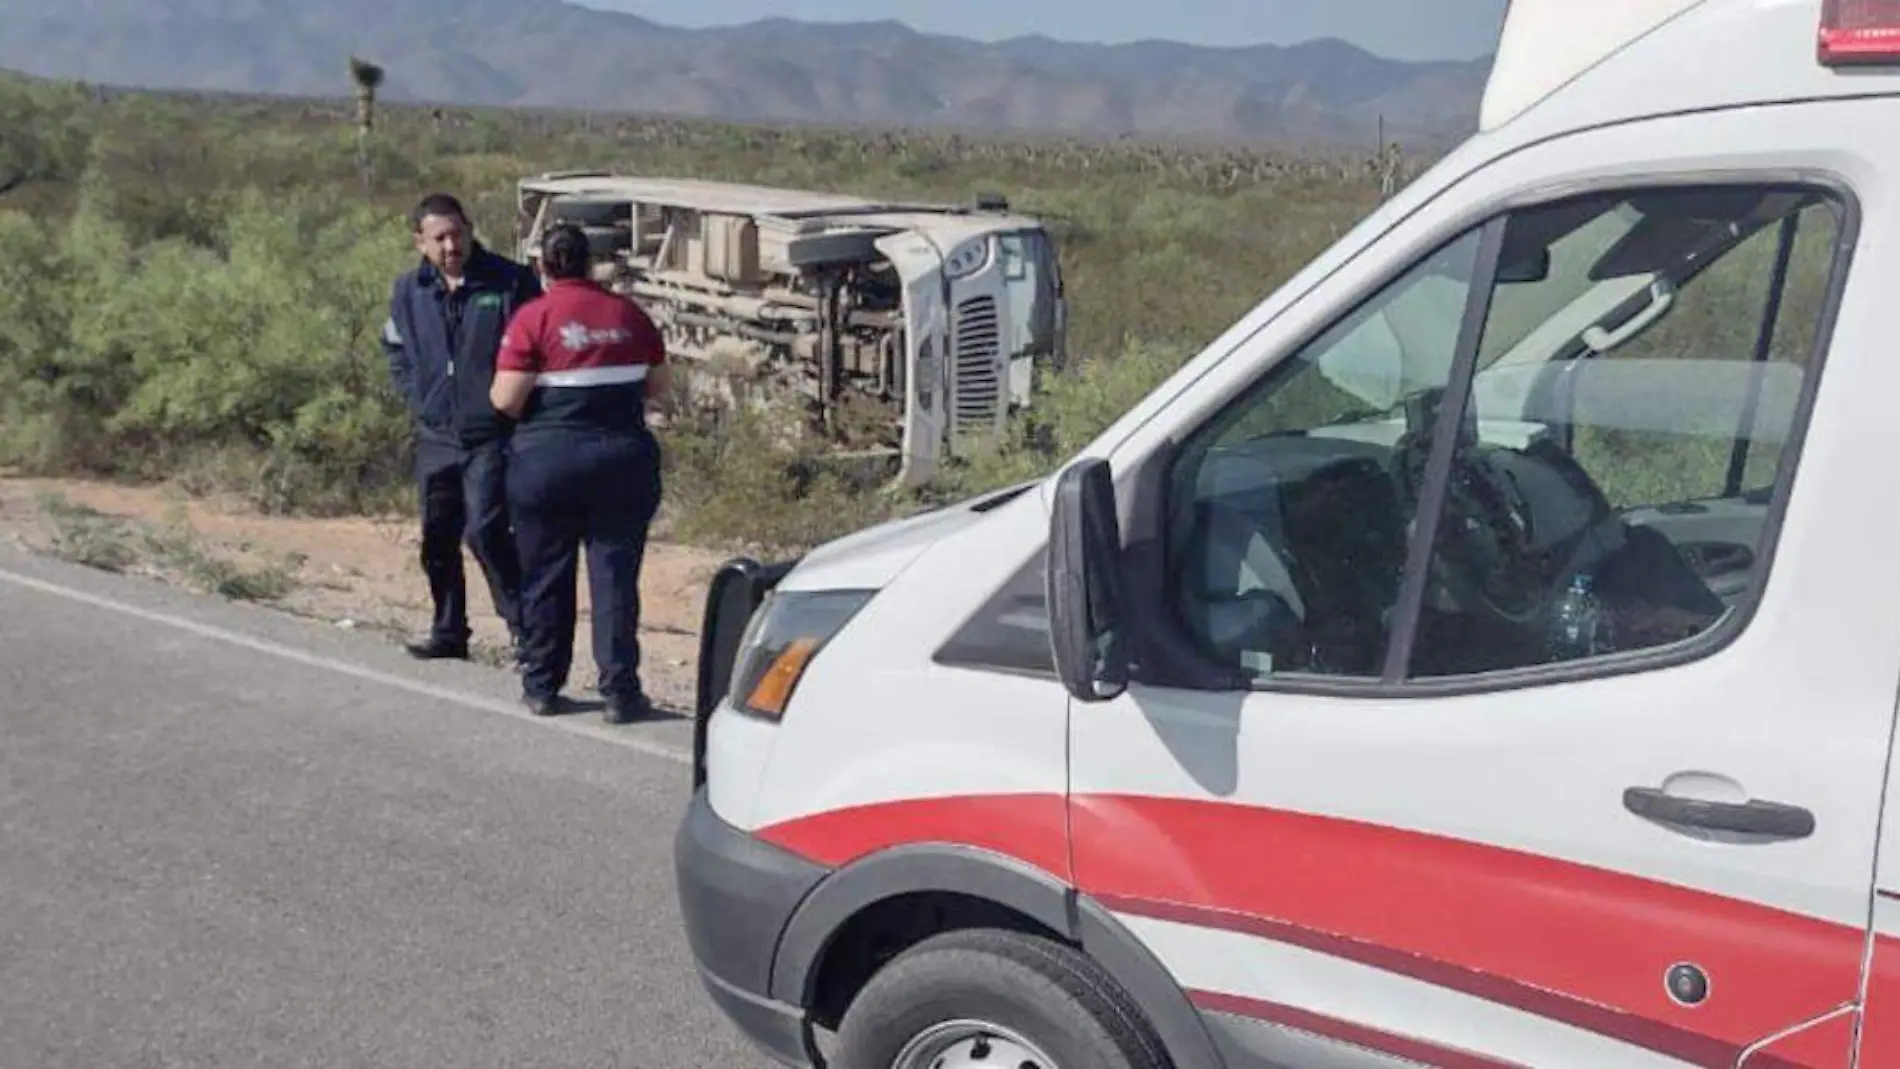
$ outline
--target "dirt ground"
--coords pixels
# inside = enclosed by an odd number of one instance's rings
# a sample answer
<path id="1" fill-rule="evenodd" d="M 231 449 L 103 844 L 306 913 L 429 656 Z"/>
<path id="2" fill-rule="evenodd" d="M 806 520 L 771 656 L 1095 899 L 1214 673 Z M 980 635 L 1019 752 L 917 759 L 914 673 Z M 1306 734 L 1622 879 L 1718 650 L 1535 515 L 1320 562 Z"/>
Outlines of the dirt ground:
<path id="1" fill-rule="evenodd" d="M 418 527 L 413 519 L 308 519 L 273 517 L 217 500 L 188 500 L 174 491 L 65 480 L 0 476 L 0 538 L 38 551 L 242 597 L 340 627 L 373 629 L 396 641 L 425 632 L 430 616 L 428 589 L 420 567 Z M 707 582 L 724 555 L 686 546 L 658 543 L 649 546 L 642 577 L 642 677 L 654 700 L 679 709 L 690 706 L 700 612 Z M 479 569 L 465 551 L 477 656 L 498 663 L 506 632 L 490 603 Z M 575 663 L 569 692 L 580 696 L 594 685 L 585 564 L 581 565 Z"/>

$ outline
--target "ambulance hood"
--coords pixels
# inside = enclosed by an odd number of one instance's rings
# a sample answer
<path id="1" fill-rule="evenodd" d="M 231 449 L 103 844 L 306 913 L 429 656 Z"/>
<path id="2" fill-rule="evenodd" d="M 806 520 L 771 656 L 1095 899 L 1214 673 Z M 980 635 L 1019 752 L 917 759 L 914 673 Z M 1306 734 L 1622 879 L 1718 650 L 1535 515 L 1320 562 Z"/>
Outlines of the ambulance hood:
<path id="1" fill-rule="evenodd" d="M 803 557 L 779 585 L 784 590 L 882 589 L 931 546 L 985 519 L 993 509 L 1016 499 L 1037 485 L 1039 480 L 992 492 L 918 515 L 873 526 L 822 545 Z"/>

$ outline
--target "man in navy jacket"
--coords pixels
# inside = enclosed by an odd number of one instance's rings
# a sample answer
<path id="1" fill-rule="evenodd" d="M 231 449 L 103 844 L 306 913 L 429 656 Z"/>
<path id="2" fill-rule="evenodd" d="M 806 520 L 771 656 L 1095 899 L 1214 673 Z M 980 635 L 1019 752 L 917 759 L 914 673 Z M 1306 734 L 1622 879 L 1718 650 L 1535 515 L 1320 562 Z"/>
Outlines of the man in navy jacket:
<path id="1" fill-rule="evenodd" d="M 538 279 L 530 269 L 493 252 L 474 239 L 468 217 L 456 197 L 439 192 L 422 200 L 411 214 L 414 242 L 422 262 L 394 282 L 383 343 L 393 384 L 405 399 L 417 433 L 417 475 L 421 489 L 422 533 L 421 558 L 435 609 L 429 637 L 407 647 L 418 659 L 467 658 L 470 634 L 461 546 L 465 541 L 482 569 L 496 607 L 520 650 L 520 565 L 511 534 L 505 494 L 505 461 L 512 422 L 494 409 L 488 398 L 501 337 L 516 309 L 541 293 Z"/>

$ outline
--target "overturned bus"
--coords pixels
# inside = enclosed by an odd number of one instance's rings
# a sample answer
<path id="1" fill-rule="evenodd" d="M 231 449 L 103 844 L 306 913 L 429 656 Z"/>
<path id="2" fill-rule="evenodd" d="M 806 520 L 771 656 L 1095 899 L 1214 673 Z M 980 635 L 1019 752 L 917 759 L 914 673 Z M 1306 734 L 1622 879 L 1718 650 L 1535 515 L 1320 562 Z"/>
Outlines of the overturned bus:
<path id="1" fill-rule="evenodd" d="M 518 183 L 518 255 L 532 261 L 544 231 L 560 222 L 580 225 L 592 240 L 595 279 L 639 301 L 661 328 L 690 398 L 714 404 L 800 405 L 842 451 L 890 460 L 900 484 L 914 487 L 934 477 L 945 458 L 997 440 L 1013 410 L 1030 405 L 1036 374 L 1064 360 L 1066 306 L 1055 243 L 1040 221 L 1013 213 L 1000 198 L 981 198 L 972 207 L 884 201 L 835 194 L 708 181 L 628 176 L 602 172 L 559 172 Z"/>

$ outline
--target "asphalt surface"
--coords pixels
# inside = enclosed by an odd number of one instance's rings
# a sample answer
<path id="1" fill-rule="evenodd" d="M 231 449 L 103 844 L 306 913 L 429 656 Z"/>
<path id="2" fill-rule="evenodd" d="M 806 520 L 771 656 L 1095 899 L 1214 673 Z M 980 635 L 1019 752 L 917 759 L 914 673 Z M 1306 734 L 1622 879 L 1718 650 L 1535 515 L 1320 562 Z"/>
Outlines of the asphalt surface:
<path id="1" fill-rule="evenodd" d="M 678 924 L 670 838 L 688 796 L 689 727 L 681 721 L 610 729 L 593 713 L 541 722 L 514 711 L 512 675 L 467 664 L 416 665 L 382 640 L 0 549 L 0 1068 L 147 1067 L 686 1067 L 759 1069 L 763 1064 L 703 995 Z"/>

